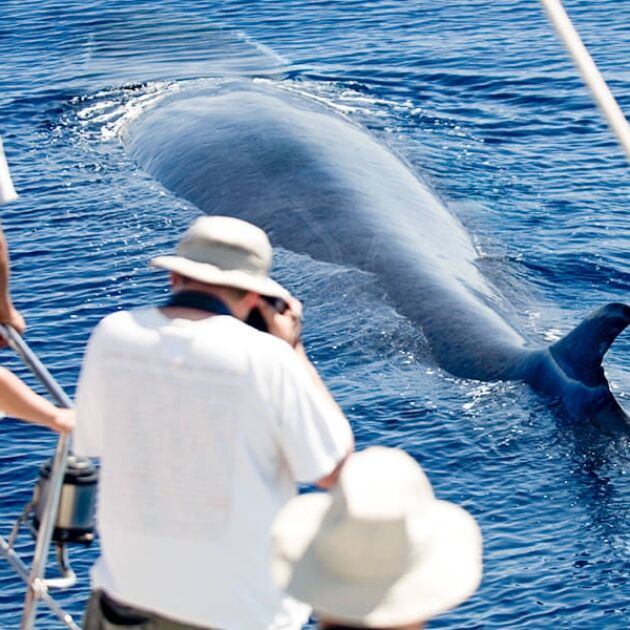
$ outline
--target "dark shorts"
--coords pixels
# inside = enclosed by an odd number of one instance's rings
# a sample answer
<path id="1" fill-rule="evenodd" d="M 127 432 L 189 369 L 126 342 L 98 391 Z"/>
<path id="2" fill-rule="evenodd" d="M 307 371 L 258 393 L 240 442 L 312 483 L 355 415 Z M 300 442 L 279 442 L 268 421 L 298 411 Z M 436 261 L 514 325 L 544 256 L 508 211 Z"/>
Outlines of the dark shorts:
<path id="1" fill-rule="evenodd" d="M 198 626 L 171 620 L 151 612 L 140 610 L 118 602 L 102 591 L 92 591 L 83 620 L 84 630 L 212 630 L 211 628 Z"/>

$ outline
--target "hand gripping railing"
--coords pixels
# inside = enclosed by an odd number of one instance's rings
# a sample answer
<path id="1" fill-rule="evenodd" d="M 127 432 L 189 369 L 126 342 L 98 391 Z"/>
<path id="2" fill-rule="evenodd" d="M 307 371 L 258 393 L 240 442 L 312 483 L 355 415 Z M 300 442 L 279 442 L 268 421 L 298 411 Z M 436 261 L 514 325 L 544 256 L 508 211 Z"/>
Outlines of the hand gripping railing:
<path id="1" fill-rule="evenodd" d="M 49 482 L 49 490 L 46 494 L 45 503 L 39 525 L 34 555 L 30 571 L 13 548 L 20 525 L 27 519 L 31 505 L 29 504 L 13 529 L 8 542 L 0 536 L 0 550 L 28 587 L 26 594 L 20 629 L 31 630 L 34 626 L 38 603 L 42 600 L 69 629 L 80 630 L 79 626 L 74 622 L 70 614 L 64 611 L 48 592 L 49 587 L 63 588 L 71 586 L 76 582 L 76 577 L 69 564 L 63 547 L 58 547 L 58 558 L 62 573 L 62 578 L 45 580 L 45 571 L 65 473 L 66 463 L 70 448 L 70 435 L 60 435 L 55 452 Z M 18 333 L 8 326 L 0 324 L 0 335 L 6 339 L 11 347 L 20 357 L 24 363 L 40 381 L 60 406 L 68 408 L 72 406 L 71 400 Z"/>

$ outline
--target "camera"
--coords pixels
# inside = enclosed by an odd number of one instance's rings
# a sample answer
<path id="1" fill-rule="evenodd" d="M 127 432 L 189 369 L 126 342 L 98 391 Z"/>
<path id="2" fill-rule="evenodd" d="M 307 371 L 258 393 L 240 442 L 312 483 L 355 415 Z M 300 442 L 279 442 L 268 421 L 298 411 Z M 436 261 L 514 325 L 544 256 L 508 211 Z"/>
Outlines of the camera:
<path id="1" fill-rule="evenodd" d="M 244 322 L 263 332 L 268 332 L 268 328 L 264 319 L 258 308 L 253 308 Z M 279 313 L 282 314 L 287 310 L 288 306 L 287 302 L 281 298 L 263 295 L 261 297 Z"/>

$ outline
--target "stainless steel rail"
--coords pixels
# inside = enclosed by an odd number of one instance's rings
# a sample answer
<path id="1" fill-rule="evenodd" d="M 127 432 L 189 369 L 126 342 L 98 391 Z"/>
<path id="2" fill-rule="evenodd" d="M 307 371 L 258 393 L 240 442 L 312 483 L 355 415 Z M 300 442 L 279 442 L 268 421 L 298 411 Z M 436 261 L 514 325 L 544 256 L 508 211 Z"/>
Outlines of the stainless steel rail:
<path id="1" fill-rule="evenodd" d="M 48 586 L 68 586 L 74 583 L 74 574 L 64 558 L 66 565 L 64 579 L 47 581 L 44 576 L 65 472 L 67 458 L 70 448 L 70 435 L 62 435 L 59 439 L 55 451 L 49 484 L 49 490 L 39 526 L 34 555 L 30 572 L 13 548 L 20 522 L 19 520 L 8 542 L 0 536 L 0 551 L 28 586 L 26 594 L 20 630 L 31 630 L 34 626 L 39 601 L 44 602 L 65 625 L 73 630 L 81 630 L 70 615 L 61 608 L 48 592 Z M 72 406 L 71 400 L 34 353 L 15 330 L 8 326 L 0 324 L 0 335 L 8 341 L 10 347 L 19 355 L 23 362 L 40 381 L 59 405 L 68 408 Z M 19 519 L 25 519 L 23 514 Z"/>

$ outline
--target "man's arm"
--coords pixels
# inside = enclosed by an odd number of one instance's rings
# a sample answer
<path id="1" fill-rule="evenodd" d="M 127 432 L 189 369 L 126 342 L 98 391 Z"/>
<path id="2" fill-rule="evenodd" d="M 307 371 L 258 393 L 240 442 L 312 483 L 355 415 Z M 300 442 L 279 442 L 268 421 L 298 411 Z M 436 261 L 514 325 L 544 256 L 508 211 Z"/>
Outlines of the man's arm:
<path id="1" fill-rule="evenodd" d="M 300 340 L 295 347 L 296 352 L 304 364 L 306 369 L 321 395 L 338 414 L 344 415 L 333 396 L 330 393 L 313 364 L 309 359 Z M 323 489 L 329 489 L 334 486 L 345 462 L 349 456 L 354 450 L 354 440 L 352 437 L 352 441 L 344 457 L 339 461 L 334 469 L 327 475 L 316 481 L 315 485 Z"/>
<path id="2" fill-rule="evenodd" d="M 347 423 L 345 416 L 321 378 L 318 372 L 307 356 L 300 338 L 302 306 L 296 299 L 292 298 L 288 302 L 289 307 L 282 315 L 276 311 L 264 300 L 260 299 L 257 305 L 266 321 L 269 333 L 285 341 L 293 348 L 298 360 L 302 363 L 309 378 L 315 388 L 317 395 L 323 406 L 328 407 L 330 416 L 339 418 L 342 422 Z M 322 489 L 329 489 L 335 484 L 343 466 L 348 457 L 354 450 L 354 439 L 350 431 L 348 447 L 335 463 L 333 468 L 324 476 L 313 482 Z"/>
<path id="3" fill-rule="evenodd" d="M 343 467 L 349 456 L 353 453 L 354 449 L 354 441 L 349 448 L 347 454 L 339 462 L 332 472 L 316 481 L 315 484 L 318 487 L 322 489 L 327 490 L 331 488 L 335 485 Z"/>
<path id="4" fill-rule="evenodd" d="M 298 341 L 295 347 L 295 352 L 300 358 L 320 395 L 335 412 L 342 416 L 343 412 L 322 380 L 319 373 L 306 354 L 301 341 Z M 342 468 L 348 458 L 354 451 L 354 436 L 350 445 L 346 453 L 329 474 L 315 482 L 316 487 L 328 490 L 333 487 L 336 483 Z"/>
<path id="5" fill-rule="evenodd" d="M 290 298 L 287 303 L 288 307 L 283 313 L 279 313 L 263 299 L 259 299 L 256 307 L 260 310 L 267 325 L 269 333 L 285 341 L 293 348 L 322 397 L 334 408 L 337 413 L 344 415 L 341 410 L 323 382 L 318 372 L 307 356 L 301 340 L 302 305 L 296 298 Z"/>

